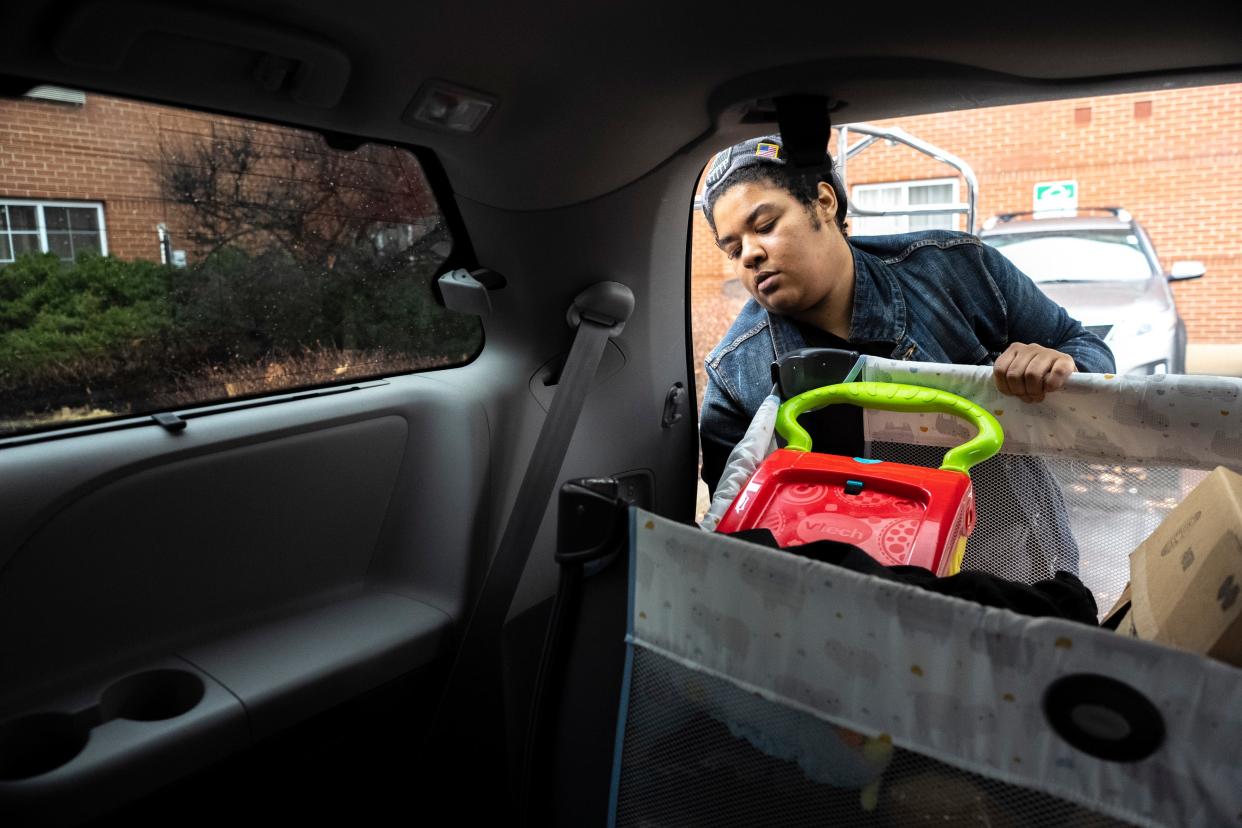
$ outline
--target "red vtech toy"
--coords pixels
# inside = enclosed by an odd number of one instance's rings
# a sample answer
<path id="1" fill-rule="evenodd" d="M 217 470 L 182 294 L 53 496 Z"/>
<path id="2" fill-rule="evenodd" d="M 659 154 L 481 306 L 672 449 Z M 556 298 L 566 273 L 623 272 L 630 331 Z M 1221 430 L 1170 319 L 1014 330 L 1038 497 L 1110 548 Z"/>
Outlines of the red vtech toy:
<path id="1" fill-rule="evenodd" d="M 826 539 L 852 543 L 884 565 L 918 565 L 944 577 L 959 571 L 967 539 L 975 525 L 975 505 L 969 468 L 999 452 L 1003 439 L 1002 427 L 988 411 L 959 396 L 939 390 L 902 384 L 863 382 L 826 386 L 795 396 L 780 406 L 776 428 L 788 444 L 767 457 L 735 499 L 715 531 L 729 533 L 754 528 L 768 528 L 782 548 Z M 963 417 L 979 431 L 970 441 L 948 451 L 939 469 L 811 452 L 811 436 L 796 422 L 800 415 L 836 403 L 849 403 L 882 410 L 944 413 Z"/>

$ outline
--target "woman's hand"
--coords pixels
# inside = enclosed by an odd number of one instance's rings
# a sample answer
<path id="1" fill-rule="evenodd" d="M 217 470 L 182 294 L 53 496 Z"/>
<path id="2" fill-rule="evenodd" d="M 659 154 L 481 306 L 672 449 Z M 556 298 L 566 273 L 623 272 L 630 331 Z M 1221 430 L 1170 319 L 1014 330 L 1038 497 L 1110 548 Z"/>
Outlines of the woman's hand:
<path id="1" fill-rule="evenodd" d="M 994 363 L 994 380 L 1001 393 L 1018 397 L 1025 402 L 1038 402 L 1043 400 L 1046 394 L 1060 389 L 1070 375 L 1076 371 L 1075 361 L 1069 355 L 1040 345 L 1013 342 Z"/>

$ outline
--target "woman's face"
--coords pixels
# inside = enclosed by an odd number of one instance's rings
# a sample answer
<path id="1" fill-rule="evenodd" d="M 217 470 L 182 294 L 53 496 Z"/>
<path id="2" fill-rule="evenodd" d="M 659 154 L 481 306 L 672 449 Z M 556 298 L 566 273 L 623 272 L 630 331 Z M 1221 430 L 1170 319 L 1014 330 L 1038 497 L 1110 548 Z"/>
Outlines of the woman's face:
<path id="1" fill-rule="evenodd" d="M 819 184 L 819 197 L 810 211 L 786 190 L 770 182 L 760 181 L 735 184 L 717 198 L 713 210 L 719 247 L 727 254 L 734 273 L 759 304 L 770 311 L 791 316 L 799 316 L 823 303 L 842 279 L 853 277 L 848 268 L 843 267 L 842 250 L 849 251 L 833 220 L 836 208 L 835 194 L 827 183 Z"/>

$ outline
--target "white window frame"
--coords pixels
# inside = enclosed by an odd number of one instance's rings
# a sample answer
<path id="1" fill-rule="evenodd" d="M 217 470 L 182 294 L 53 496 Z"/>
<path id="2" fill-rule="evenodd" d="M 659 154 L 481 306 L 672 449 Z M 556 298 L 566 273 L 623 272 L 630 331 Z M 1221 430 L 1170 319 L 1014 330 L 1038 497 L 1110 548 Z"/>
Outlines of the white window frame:
<path id="1" fill-rule="evenodd" d="M 36 210 L 40 251 L 44 253 L 49 252 L 46 221 L 44 213 L 44 207 L 95 208 L 100 238 L 100 255 L 108 255 L 107 232 L 103 202 L 46 200 L 11 198 L 0 198 L 0 207 L 15 206 L 34 206 Z M 16 259 L 11 242 L 13 233 L 11 222 L 6 222 L 6 229 L 0 231 L 10 239 L 10 258 L 0 258 L 0 263 L 13 263 Z"/>
<path id="2" fill-rule="evenodd" d="M 911 187 L 939 186 L 948 184 L 952 186 L 952 194 L 949 201 L 936 203 L 936 206 L 950 207 L 958 205 L 960 197 L 960 179 L 955 177 L 909 180 L 852 185 L 851 203 L 858 204 L 858 193 L 873 191 L 898 189 L 900 193 L 899 204 L 884 209 L 898 211 L 910 206 L 909 195 Z M 909 215 L 898 214 L 894 214 L 883 218 L 895 219 L 899 227 L 891 232 L 896 233 L 910 232 L 909 225 Z M 961 214 L 946 214 L 952 219 L 952 230 L 960 230 Z M 863 218 L 872 218 L 865 216 L 854 216 L 854 223 Z M 858 235 L 869 235 L 860 231 Z"/>

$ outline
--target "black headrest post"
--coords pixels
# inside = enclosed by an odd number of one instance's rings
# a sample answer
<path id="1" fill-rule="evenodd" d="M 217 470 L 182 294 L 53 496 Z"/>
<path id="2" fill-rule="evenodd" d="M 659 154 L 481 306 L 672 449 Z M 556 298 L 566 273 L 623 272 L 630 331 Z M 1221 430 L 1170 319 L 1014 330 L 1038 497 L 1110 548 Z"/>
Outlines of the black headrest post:
<path id="1" fill-rule="evenodd" d="M 783 146 L 789 160 L 795 167 L 818 167 L 823 165 L 826 159 L 831 127 L 830 108 L 830 98 L 820 95 L 791 95 L 775 97 L 779 128 Z"/>

